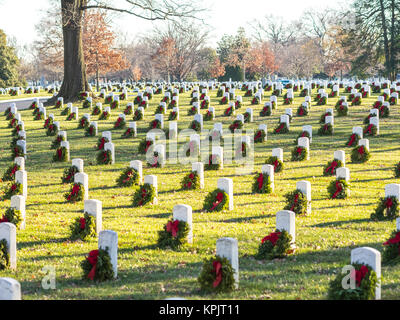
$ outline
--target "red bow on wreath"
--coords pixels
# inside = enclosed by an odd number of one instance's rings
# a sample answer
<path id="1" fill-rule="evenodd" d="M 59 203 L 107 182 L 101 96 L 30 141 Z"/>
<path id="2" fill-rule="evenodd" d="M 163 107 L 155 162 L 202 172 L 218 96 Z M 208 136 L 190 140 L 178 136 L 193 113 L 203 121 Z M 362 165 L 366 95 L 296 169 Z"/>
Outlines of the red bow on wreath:
<path id="1" fill-rule="evenodd" d="M 302 147 L 298 147 L 296 151 L 297 151 L 298 155 L 302 155 L 301 154 L 303 150 L 303 148 Z"/>
<path id="2" fill-rule="evenodd" d="M 258 178 L 257 181 L 259 185 L 259 190 L 261 190 L 263 186 L 264 181 L 264 177 L 263 173 L 261 173 Z"/>
<path id="3" fill-rule="evenodd" d="M 88 277 L 90 280 L 94 280 L 95 275 L 96 271 L 96 268 L 98 260 L 99 251 L 98 250 L 94 250 L 89 253 L 89 257 L 87 258 L 89 263 L 91 264 L 92 268 L 88 275 Z"/>
<path id="4" fill-rule="evenodd" d="M 216 202 L 213 203 L 213 208 L 212 206 L 211 211 L 215 210 L 215 208 L 221 204 L 224 198 L 223 192 L 222 194 L 221 192 L 217 194 L 216 198 Z"/>
<path id="5" fill-rule="evenodd" d="M 279 164 L 279 161 L 277 160 L 275 160 L 274 164 L 273 162 L 274 166 L 274 170 L 275 172 Z"/>
<path id="6" fill-rule="evenodd" d="M 271 242 L 273 246 L 275 246 L 281 234 L 281 232 L 274 232 L 276 233 L 272 233 L 263 239 L 262 238 L 262 243 L 267 242 L 265 241 L 269 241 Z"/>
<path id="7" fill-rule="evenodd" d="M 213 264 L 213 269 L 216 275 L 216 278 L 214 282 L 213 283 L 213 287 L 215 288 L 221 283 L 222 279 L 222 266 L 221 262 L 217 261 L 214 261 Z"/>
<path id="8" fill-rule="evenodd" d="M 348 146 L 351 146 L 354 142 L 356 138 L 356 134 L 352 134 L 352 135 L 348 144 Z"/>
<path id="9" fill-rule="evenodd" d="M 300 108 L 299 114 L 301 117 L 304 113 L 304 109 L 302 108 Z"/>
<path id="10" fill-rule="evenodd" d="M 294 202 L 291 208 L 291 211 L 293 211 L 295 207 L 298 202 L 299 196 L 298 192 L 294 197 Z"/>
<path id="11" fill-rule="evenodd" d="M 18 169 L 18 167 L 19 166 L 15 165 L 12 170 L 10 174 L 10 176 L 13 176 Z"/>
<path id="12" fill-rule="evenodd" d="M 151 141 L 146 141 L 146 146 L 145 151 L 147 152 L 152 143 Z"/>
<path id="13" fill-rule="evenodd" d="M 367 267 L 363 265 L 364 266 L 361 266 L 360 270 L 356 270 L 352 272 L 351 277 L 356 280 L 356 284 L 358 288 L 359 287 L 361 286 L 362 279 L 363 280 L 368 272 L 369 271 Z"/>
<path id="14" fill-rule="evenodd" d="M 99 150 L 103 149 L 105 144 L 105 139 L 103 138 L 101 138 L 99 146 Z"/>
<path id="15" fill-rule="evenodd" d="M 338 164 L 336 161 L 333 161 L 331 165 L 331 166 L 328 167 L 325 172 L 327 172 L 331 171 L 332 174 L 334 174 L 334 170 L 335 170 Z"/>
<path id="16" fill-rule="evenodd" d="M 174 238 L 176 238 L 179 230 L 179 220 L 172 221 L 170 221 L 167 223 L 166 230 L 167 232 L 171 233 Z"/>
<path id="17" fill-rule="evenodd" d="M 362 155 L 365 153 L 364 146 L 361 146 L 358 150 L 359 154 Z"/>
<path id="18" fill-rule="evenodd" d="M 261 131 L 258 131 L 256 136 L 255 138 L 256 140 L 260 138 L 261 138 Z"/>
<path id="19" fill-rule="evenodd" d="M 392 198 L 387 198 L 387 199 L 385 203 L 386 208 L 389 209 L 393 206 L 393 202 Z"/>
<path id="20" fill-rule="evenodd" d="M 4 223 L 9 222 L 7 218 L 4 216 L 3 216 L 1 220 L 0 218 L 0 223 Z"/>
<path id="21" fill-rule="evenodd" d="M 61 148 L 59 149 L 57 149 L 57 155 L 58 159 L 61 159 L 62 157 L 62 152 Z"/>
<path id="22" fill-rule="evenodd" d="M 367 129 L 366 129 L 364 133 L 368 133 L 371 134 L 372 133 L 372 129 L 374 125 L 372 124 L 370 124 Z"/>
<path id="23" fill-rule="evenodd" d="M 80 218 L 79 223 L 80 221 L 80 229 L 83 230 L 85 229 L 86 225 L 86 219 L 84 218 Z"/>
<path id="24" fill-rule="evenodd" d="M 284 128 L 284 123 L 281 123 L 279 127 L 274 131 L 278 133 Z"/>
<path id="25" fill-rule="evenodd" d="M 78 184 L 74 184 L 73 188 L 72 189 L 71 193 L 68 197 L 68 198 L 66 199 L 71 200 L 72 196 L 76 196 L 74 195 L 78 194 L 79 190 L 80 190 L 80 186 Z"/>
<path id="26" fill-rule="evenodd" d="M 333 199 L 336 199 L 339 194 L 339 193 L 343 191 L 343 189 L 342 185 L 340 181 L 336 181 L 336 191 L 332 196 Z"/>

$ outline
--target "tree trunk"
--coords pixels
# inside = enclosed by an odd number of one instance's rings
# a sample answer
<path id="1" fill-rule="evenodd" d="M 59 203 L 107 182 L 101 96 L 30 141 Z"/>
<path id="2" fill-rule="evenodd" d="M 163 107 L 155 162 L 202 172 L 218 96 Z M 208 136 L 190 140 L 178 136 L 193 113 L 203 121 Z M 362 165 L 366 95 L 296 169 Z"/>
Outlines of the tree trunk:
<path id="1" fill-rule="evenodd" d="M 87 0 L 61 0 L 62 19 L 63 29 L 64 55 L 64 76 L 62 85 L 58 94 L 55 98 L 51 99 L 47 102 L 47 105 L 54 104 L 58 97 L 63 97 L 65 102 L 72 102 L 78 100 L 79 93 L 85 91 L 89 91 L 89 88 L 87 80 L 86 69 L 84 58 L 82 40 L 82 29 L 83 11 L 81 7 L 86 5 Z"/>

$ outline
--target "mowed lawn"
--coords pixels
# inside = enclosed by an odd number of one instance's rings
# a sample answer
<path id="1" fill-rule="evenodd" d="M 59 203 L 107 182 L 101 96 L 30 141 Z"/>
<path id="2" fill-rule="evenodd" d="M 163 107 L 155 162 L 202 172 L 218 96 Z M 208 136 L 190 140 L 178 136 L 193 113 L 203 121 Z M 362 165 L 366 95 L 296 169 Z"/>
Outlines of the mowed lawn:
<path id="1" fill-rule="evenodd" d="M 75 218 L 83 215 L 83 203 L 66 204 L 63 196 L 71 186 L 61 184 L 62 173 L 70 164 L 52 164 L 53 150 L 49 149 L 55 137 L 46 137 L 43 121 L 33 121 L 32 110 L 21 111 L 27 134 L 27 149 L 28 195 L 26 211 L 26 230 L 17 230 L 17 271 L 0 271 L 0 277 L 12 277 L 21 282 L 23 299 L 163 299 L 176 296 L 195 299 L 325 299 L 330 280 L 346 265 L 350 263 L 350 251 L 357 247 L 368 246 L 383 251 L 383 244 L 395 228 L 395 222 L 371 222 L 370 217 L 384 191 L 385 184 L 400 183 L 394 176 L 394 166 L 400 159 L 400 106 L 391 107 L 390 119 L 381 119 L 379 136 L 370 138 L 371 160 L 365 164 L 352 164 L 350 158 L 351 149 L 344 146 L 354 126 L 361 126 L 377 96 L 365 99 L 359 107 L 350 107 L 348 117 L 335 117 L 334 136 L 322 137 L 317 136 L 320 116 L 328 108 L 333 108 L 339 98 L 330 98 L 327 106 L 318 106 L 313 102 L 309 116 L 297 118 L 296 111 L 303 100 L 297 91 L 292 107 L 294 115 L 289 134 L 273 135 L 272 131 L 277 126 L 279 117 L 289 106 L 283 106 L 283 98 L 278 98 L 278 109 L 269 117 L 258 116 L 263 104 L 254 107 L 254 123 L 244 125 L 244 129 L 256 130 L 261 123 L 268 124 L 268 141 L 255 145 L 255 164 L 252 174 L 238 175 L 239 163 L 226 164 L 222 171 L 205 171 L 205 190 L 190 192 L 180 192 L 181 179 L 191 170 L 191 165 L 168 164 L 162 169 L 147 168 L 144 157 L 137 154 L 139 141 L 144 138 L 162 95 L 155 95 L 145 115 L 145 120 L 138 123 L 138 138 L 121 139 L 122 130 L 112 130 L 116 153 L 116 164 L 111 166 L 98 166 L 95 162 L 97 152 L 94 148 L 98 137 L 86 138 L 82 129 L 77 129 L 78 121 L 66 122 L 66 116 L 60 116 L 61 109 L 47 108 L 47 114 L 54 113 L 63 130 L 67 130 L 71 158 L 82 158 L 85 162 L 84 170 L 89 176 L 89 198 L 103 201 L 103 229 L 116 231 L 118 235 L 118 280 L 98 284 L 82 279 L 80 263 L 90 251 L 97 248 L 97 238 L 87 242 L 70 242 L 69 237 L 69 226 Z M 295 189 L 299 180 L 309 180 L 312 186 L 312 215 L 296 217 L 296 253 L 286 259 L 271 261 L 258 261 L 253 258 L 263 237 L 274 231 L 276 213 L 285 207 L 284 194 Z M 213 295 L 201 293 L 197 280 L 204 259 L 215 254 L 216 241 L 223 236 L 239 239 L 240 289 L 229 294 Z M 144 160 L 144 175 L 158 175 L 159 204 L 138 209 L 132 207 L 134 189 L 116 187 L 116 179 L 132 160 Z M 179 251 L 161 250 L 156 247 L 158 232 L 172 216 L 172 209 L 177 204 L 192 205 L 194 242 Z M 347 166 L 351 176 L 351 197 L 346 200 L 328 200 L 327 186 L 335 177 L 324 177 L 321 172 L 336 150 L 345 150 Z M 270 155 L 272 148 L 284 148 L 285 170 L 275 176 L 275 193 L 268 195 L 253 195 L 251 191 L 255 175 Z M 232 177 L 234 186 L 234 211 L 219 213 L 202 212 L 203 202 L 208 192 L 213 191 L 220 177 Z M 303 162 L 290 162 L 290 156 L 303 125 L 313 125 L 313 141 L 311 145 L 311 160 Z M 382 299 L 396 299 L 400 297 L 400 266 L 382 266 Z M 7 128 L 8 122 L 2 114 L 0 120 L 0 163 L 3 172 L 11 163 L 10 153 L 11 129 Z M 210 92 L 211 103 L 216 109 L 216 118 L 214 122 L 205 122 L 205 129 L 211 129 L 215 122 L 222 122 L 226 129 L 237 116 L 224 117 L 223 112 L 227 106 L 221 106 L 214 90 Z M 180 95 L 180 130 L 187 129 L 194 116 L 187 116 L 190 99 L 190 92 Z M 41 284 L 44 266 L 53 266 L 56 270 L 56 290 L 43 290 Z M 109 121 L 99 121 L 99 133 L 111 129 L 118 116 L 125 109 L 126 101 L 117 110 L 113 110 Z M 244 98 L 243 106 L 235 114 L 244 113 L 252 98 Z M 10 204 L 9 200 L 0 203 L 2 213 Z M 270 92 L 265 92 L 264 102 L 269 100 Z M 80 107 L 80 117 L 88 111 Z M 244 96 L 244 92 L 236 89 L 236 94 Z M 127 101 L 134 101 L 132 92 Z M 132 115 L 126 118 L 132 122 Z M 92 116 L 92 121 L 99 117 Z"/>

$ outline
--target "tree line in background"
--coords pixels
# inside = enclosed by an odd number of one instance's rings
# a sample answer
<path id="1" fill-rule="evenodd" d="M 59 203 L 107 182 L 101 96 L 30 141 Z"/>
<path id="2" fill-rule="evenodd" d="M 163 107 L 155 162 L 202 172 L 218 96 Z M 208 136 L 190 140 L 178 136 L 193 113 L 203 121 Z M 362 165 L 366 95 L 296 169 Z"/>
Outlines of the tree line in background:
<path id="1" fill-rule="evenodd" d="M 90 7 L 85 1 L 71 0 L 62 0 L 60 4 L 82 2 L 86 10 L 80 10 L 82 52 L 87 78 L 97 83 L 101 80 L 147 80 L 188 81 L 214 79 L 225 80 L 250 80 L 273 75 L 291 78 L 331 78 L 347 76 L 355 76 L 362 78 L 379 75 L 394 79 L 398 73 L 400 62 L 400 4 L 398 0 L 355 0 L 350 8 L 318 11 L 311 9 L 304 12 L 300 19 L 289 23 L 279 16 L 269 15 L 262 20 L 254 21 L 247 26 L 247 32 L 241 27 L 235 34 L 222 36 L 215 49 L 208 45 L 210 34 L 207 28 L 191 20 L 179 19 L 179 23 L 169 20 L 164 28 L 157 28 L 133 41 L 127 41 L 124 36 L 113 31 L 111 11 L 120 11 L 120 8 L 110 8 L 99 2 Z M 14 86 L 23 84 L 25 80 L 35 81 L 43 76 L 48 80 L 62 80 L 66 71 L 65 64 L 66 55 L 70 55 L 71 48 L 65 49 L 66 30 L 73 21 L 65 22 L 65 15 L 58 5 L 52 5 L 37 26 L 37 31 L 41 38 L 30 47 L 18 48 L 18 58 L 12 45 L 6 41 L 4 33 L 0 32 L 0 86 Z M 180 18 L 189 16 L 196 11 L 186 8 L 164 14 Z M 152 14 L 144 19 L 156 20 Z"/>

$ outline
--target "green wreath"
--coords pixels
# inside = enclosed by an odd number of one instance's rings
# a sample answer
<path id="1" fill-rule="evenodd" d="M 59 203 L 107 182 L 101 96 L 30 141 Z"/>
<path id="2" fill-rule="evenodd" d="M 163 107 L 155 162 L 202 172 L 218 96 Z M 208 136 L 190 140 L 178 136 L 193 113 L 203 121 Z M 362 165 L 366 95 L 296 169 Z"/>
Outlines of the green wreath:
<path id="1" fill-rule="evenodd" d="M 381 198 L 375 211 L 372 215 L 371 213 L 371 219 L 376 221 L 395 220 L 399 215 L 399 203 L 397 198 L 393 196 L 394 197 L 391 197 Z"/>
<path id="2" fill-rule="evenodd" d="M 15 127 L 17 124 L 17 120 L 16 118 L 12 118 L 9 123 L 8 128 L 15 128 Z"/>
<path id="3" fill-rule="evenodd" d="M 400 161 L 395 167 L 395 177 L 398 178 L 400 177 Z"/>
<path id="4" fill-rule="evenodd" d="M 347 142 L 346 141 L 346 146 L 349 147 L 351 147 L 355 145 L 358 145 L 360 138 L 361 137 L 357 134 L 353 133 L 349 138 Z"/>
<path id="5" fill-rule="evenodd" d="M 10 165 L 4 173 L 2 179 L 4 181 L 14 181 L 15 179 L 15 173 L 21 169 L 22 168 L 18 165 L 14 163 Z"/>
<path id="6" fill-rule="evenodd" d="M 133 111 L 132 107 L 131 105 L 127 105 L 124 111 L 124 114 L 127 115 L 132 115 Z"/>
<path id="7" fill-rule="evenodd" d="M 297 144 L 298 146 L 298 140 L 301 138 L 306 137 L 310 139 L 311 139 L 310 133 L 307 131 L 302 131 L 298 136 L 294 142 L 296 146 Z"/>
<path id="8" fill-rule="evenodd" d="M 332 124 L 329 123 L 327 124 L 322 125 L 318 131 L 318 134 L 321 136 L 325 136 L 334 134 L 333 133 L 333 128 Z"/>
<path id="9" fill-rule="evenodd" d="M 68 160 L 68 155 L 66 147 L 60 147 L 58 148 L 57 148 L 56 152 L 53 157 L 53 162 L 67 162 Z"/>
<path id="10" fill-rule="evenodd" d="M 203 207 L 204 210 L 208 212 L 218 212 L 227 210 L 229 206 L 229 197 L 226 192 L 220 189 L 216 189 L 208 194 L 205 199 Z"/>
<path id="11" fill-rule="evenodd" d="M 148 184 L 143 184 L 145 185 L 140 186 L 135 193 L 133 199 L 133 206 L 136 207 L 140 207 L 153 202 L 154 199 L 156 194 L 155 189 L 152 185 Z"/>
<path id="12" fill-rule="evenodd" d="M 152 162 L 154 163 L 152 163 L 148 161 L 147 163 L 149 167 L 154 168 L 162 168 L 164 166 L 164 162 L 163 155 L 157 152 L 155 152 L 153 153 Z"/>
<path id="13" fill-rule="evenodd" d="M 261 112 L 260 110 L 260 115 L 261 117 L 270 116 L 272 113 L 271 107 L 267 105 L 268 106 L 264 106 L 262 110 Z"/>
<path id="14" fill-rule="evenodd" d="M 140 121 L 144 119 L 144 116 L 142 110 L 136 110 L 134 114 L 133 121 Z"/>
<path id="15" fill-rule="evenodd" d="M 129 167 L 125 169 L 117 179 L 116 181 L 118 186 L 121 187 L 130 187 L 134 185 L 139 185 L 140 181 L 139 180 L 139 176 L 138 171 L 130 167 Z"/>
<path id="16" fill-rule="evenodd" d="M 76 166 L 72 166 L 70 167 L 65 169 L 62 177 L 61 178 L 63 184 L 71 183 L 75 180 L 74 179 L 75 174 L 79 172 L 78 168 Z"/>
<path id="17" fill-rule="evenodd" d="M 200 177 L 196 171 L 192 171 L 192 172 L 186 175 L 183 179 L 181 183 L 182 190 L 196 190 L 200 189 Z"/>
<path id="18" fill-rule="evenodd" d="M 124 129 L 126 126 L 126 121 L 123 119 L 125 118 L 119 117 L 114 124 L 114 129 Z"/>
<path id="19" fill-rule="evenodd" d="M 382 259 L 385 264 L 390 265 L 398 264 L 400 261 L 400 232 L 396 230 L 397 231 L 393 231 L 389 240 L 383 244 L 384 248 L 383 250 Z"/>
<path id="20" fill-rule="evenodd" d="M 9 268 L 10 264 L 10 260 L 8 250 L 8 244 L 6 240 L 4 239 L 0 241 L 0 270 L 4 270 Z"/>
<path id="21" fill-rule="evenodd" d="M 69 114 L 69 108 L 67 107 L 65 108 L 63 108 L 65 109 L 61 111 L 61 115 L 64 116 Z"/>
<path id="22" fill-rule="evenodd" d="M 145 137 L 139 144 L 138 150 L 139 154 L 146 154 L 149 148 L 154 144 L 153 140 L 147 140 Z"/>
<path id="23" fill-rule="evenodd" d="M 241 130 L 243 128 L 243 124 L 242 121 L 238 120 L 236 120 L 229 126 L 229 131 L 230 129 L 231 133 L 234 133 L 235 130 Z"/>
<path id="24" fill-rule="evenodd" d="M 114 100 L 110 105 L 111 110 L 112 109 L 116 109 L 119 108 L 119 102 L 118 100 Z"/>
<path id="25" fill-rule="evenodd" d="M 96 158 L 97 164 L 102 165 L 107 165 L 112 164 L 112 152 L 109 150 L 100 150 L 97 154 Z"/>
<path id="26" fill-rule="evenodd" d="M 286 205 L 283 210 L 287 210 L 295 212 L 298 215 L 305 215 L 307 212 L 308 201 L 305 195 L 298 189 L 296 190 L 288 193 L 284 196 L 286 199 Z"/>
<path id="27" fill-rule="evenodd" d="M 101 108 L 99 106 L 95 106 L 92 112 L 92 115 L 99 115 L 101 112 Z"/>
<path id="28" fill-rule="evenodd" d="M 80 240 L 85 241 L 89 239 L 89 238 L 93 238 L 96 237 L 96 227 L 94 219 L 94 217 L 85 212 L 83 218 L 81 217 L 76 218 L 74 222 L 70 225 L 71 235 L 71 240 L 75 241 L 79 239 Z"/>
<path id="29" fill-rule="evenodd" d="M 236 157 L 242 156 L 240 157 L 246 158 L 248 153 L 251 148 L 249 144 L 245 142 L 242 142 L 238 149 L 236 151 Z"/>
<path id="30" fill-rule="evenodd" d="M 89 123 L 88 119 L 85 117 L 83 117 L 79 120 L 78 129 L 83 129 L 88 127 Z"/>
<path id="31" fill-rule="evenodd" d="M 81 262 L 81 267 L 83 271 L 83 279 L 85 280 L 91 277 L 90 280 L 93 280 L 99 282 L 110 280 L 114 279 L 114 273 L 112 264 L 110 256 L 108 252 L 108 246 L 106 250 L 98 249 L 100 250 L 95 250 L 89 253 L 89 257 Z"/>
<path id="32" fill-rule="evenodd" d="M 328 161 L 327 165 L 323 168 L 323 175 L 326 176 L 334 176 L 336 173 L 337 168 L 343 167 L 343 165 L 342 161 L 335 159 L 332 161 Z"/>
<path id="33" fill-rule="evenodd" d="M 170 121 L 176 120 L 177 118 L 177 112 L 175 111 L 171 111 L 169 115 L 168 121 L 169 120 Z"/>
<path id="34" fill-rule="evenodd" d="M 93 125 L 91 125 L 85 128 L 85 136 L 89 137 L 97 135 L 96 134 L 95 126 Z"/>
<path id="35" fill-rule="evenodd" d="M 307 149 L 303 147 L 297 146 L 292 151 L 291 156 L 291 160 L 294 161 L 302 161 L 307 160 L 308 154 L 308 153 Z"/>
<path id="36" fill-rule="evenodd" d="M 209 121 L 213 120 L 213 113 L 209 111 L 207 111 L 207 112 L 204 116 L 203 121 Z"/>
<path id="37" fill-rule="evenodd" d="M 371 124 L 367 125 L 364 129 L 364 135 L 367 136 L 376 136 L 377 134 L 377 127 L 375 125 Z"/>
<path id="38" fill-rule="evenodd" d="M 266 134 L 264 130 L 258 130 L 256 134 L 255 133 L 254 142 L 257 143 L 261 143 L 265 142 Z"/>
<path id="39" fill-rule="evenodd" d="M 255 194 L 269 194 L 272 192 L 271 181 L 270 177 L 268 174 L 264 173 L 260 173 L 255 176 L 254 181 L 252 188 L 252 192 Z"/>
<path id="40" fill-rule="evenodd" d="M 276 134 L 285 134 L 289 132 L 289 131 L 288 127 L 286 123 L 280 123 L 278 127 L 274 129 L 273 133 Z"/>
<path id="41" fill-rule="evenodd" d="M 221 160 L 219 155 L 210 155 L 209 158 L 208 163 L 205 164 L 205 170 L 208 171 L 215 170 L 219 170 L 221 166 Z"/>
<path id="42" fill-rule="evenodd" d="M 226 110 L 225 108 L 224 115 L 225 116 L 230 116 L 234 114 L 234 110 L 235 110 L 234 106 L 232 106 L 228 107 Z"/>
<path id="43" fill-rule="evenodd" d="M 76 116 L 77 115 L 73 112 L 71 113 L 67 116 L 66 121 L 72 121 Z"/>
<path id="44" fill-rule="evenodd" d="M 110 113 L 107 111 L 103 111 L 99 117 L 99 120 L 108 120 L 110 117 Z"/>
<path id="45" fill-rule="evenodd" d="M 297 116 L 303 117 L 301 116 L 307 116 L 309 112 L 308 110 L 309 109 L 303 106 L 300 106 L 297 110 Z"/>
<path id="46" fill-rule="evenodd" d="M 233 291 L 235 287 L 234 272 L 232 267 L 228 259 L 218 256 L 214 257 L 216 258 L 205 259 L 203 265 L 202 270 L 198 278 L 199 285 L 203 291 L 219 293 L 222 292 L 228 292 Z M 216 268 L 218 265 L 218 269 Z"/>
<path id="47" fill-rule="evenodd" d="M 282 171 L 284 167 L 284 164 L 278 157 L 272 156 L 265 161 L 265 164 L 268 164 L 274 166 L 274 173 L 278 173 Z"/>
<path id="48" fill-rule="evenodd" d="M 193 131 L 200 132 L 201 130 L 201 125 L 198 121 L 194 120 L 193 120 L 190 125 L 189 128 L 190 129 L 195 130 Z"/>
<path id="49" fill-rule="evenodd" d="M 329 286 L 328 293 L 328 300 L 375 300 L 375 291 L 378 285 L 378 281 L 377 276 L 375 272 L 371 267 L 367 265 L 357 264 L 352 264 L 356 271 L 357 272 L 361 272 L 361 267 L 367 271 L 363 278 L 359 284 L 356 283 L 356 289 L 343 289 L 343 278 L 349 275 L 338 272 L 338 273 L 335 279 L 331 281 Z"/>
<path id="50" fill-rule="evenodd" d="M 363 146 L 358 146 L 352 150 L 351 157 L 351 161 L 354 163 L 364 163 L 368 161 L 371 157 L 371 155 L 369 151 Z"/>
<path id="51" fill-rule="evenodd" d="M 270 260 L 279 258 L 283 258 L 294 251 L 291 247 L 292 241 L 292 236 L 285 230 L 276 230 L 276 231 L 263 239 L 258 249 L 258 251 L 255 257 L 258 260 Z"/>
<path id="52" fill-rule="evenodd" d="M 58 149 L 60 146 L 62 141 L 66 141 L 65 137 L 63 136 L 58 135 L 54 141 L 52 143 L 51 149 Z"/>
<path id="53" fill-rule="evenodd" d="M 189 230 L 189 226 L 186 222 L 178 220 L 174 220 L 172 219 L 166 224 L 162 230 L 158 232 L 158 237 L 157 246 L 161 248 L 166 248 L 168 247 L 174 249 L 180 248 L 182 246 L 186 243 Z"/>
<path id="54" fill-rule="evenodd" d="M 244 118 L 244 123 L 250 123 L 251 117 L 249 112 L 246 112 L 243 114 Z"/>
<path id="55" fill-rule="evenodd" d="M 347 116 L 348 114 L 348 107 L 344 105 L 339 105 L 336 109 L 339 117 Z"/>
<path id="56" fill-rule="evenodd" d="M 349 184 L 343 179 L 339 179 L 331 182 L 327 188 L 330 200 L 331 199 L 344 199 L 348 198 L 349 194 Z"/>
<path id="57" fill-rule="evenodd" d="M 71 187 L 69 192 L 68 192 L 65 194 L 64 195 L 65 200 L 68 202 L 73 203 L 77 202 L 82 201 L 84 200 L 84 196 L 85 192 L 84 187 L 82 184 L 78 183 L 74 183 Z"/>
<path id="58" fill-rule="evenodd" d="M 17 124 L 12 131 L 12 136 L 16 137 L 17 135 L 18 137 L 18 133 L 22 130 L 22 126 L 21 124 Z"/>
<path id="59" fill-rule="evenodd" d="M 90 108 L 91 106 L 91 102 L 90 101 L 86 99 L 87 100 L 84 100 L 82 104 L 82 108 Z"/>
<path id="60" fill-rule="evenodd" d="M 25 155 L 23 151 L 23 148 L 19 145 L 16 144 L 14 148 L 12 150 L 12 154 L 11 158 L 13 159 L 17 157 L 24 157 Z"/>
<path id="61" fill-rule="evenodd" d="M 46 136 L 55 136 L 58 132 L 58 127 L 54 126 L 56 125 L 50 124 L 47 128 L 46 132 Z"/>
<path id="62" fill-rule="evenodd" d="M 18 228 L 23 220 L 22 214 L 21 211 L 14 208 L 7 208 L 4 215 L 3 215 L 1 223 L 2 222 L 8 222 L 13 224 Z"/>
<path id="63" fill-rule="evenodd" d="M 327 112 L 321 115 L 319 123 L 322 124 L 326 123 L 325 122 L 325 118 L 328 116 L 332 116 L 332 113 L 331 112 Z"/>
<path id="64" fill-rule="evenodd" d="M 44 120 L 44 116 L 43 112 L 37 112 L 34 118 L 35 121 L 40 120 Z"/>
<path id="65" fill-rule="evenodd" d="M 22 194 L 23 190 L 23 188 L 22 184 L 18 183 L 17 181 L 6 186 L 5 189 L 4 193 L 3 200 L 7 199 L 11 199 L 12 196 Z"/>

